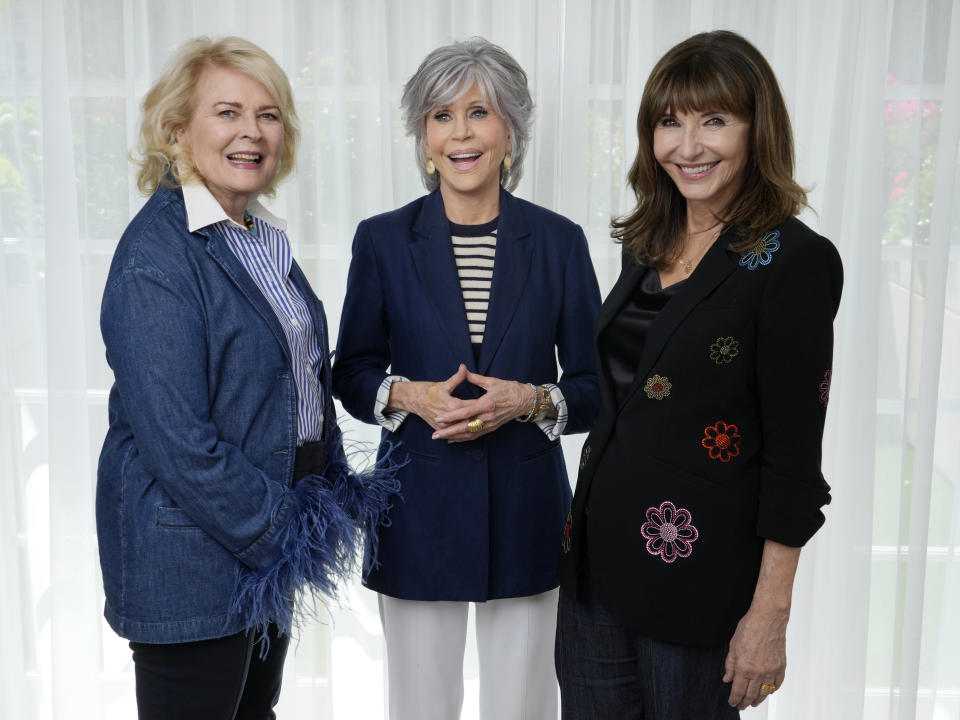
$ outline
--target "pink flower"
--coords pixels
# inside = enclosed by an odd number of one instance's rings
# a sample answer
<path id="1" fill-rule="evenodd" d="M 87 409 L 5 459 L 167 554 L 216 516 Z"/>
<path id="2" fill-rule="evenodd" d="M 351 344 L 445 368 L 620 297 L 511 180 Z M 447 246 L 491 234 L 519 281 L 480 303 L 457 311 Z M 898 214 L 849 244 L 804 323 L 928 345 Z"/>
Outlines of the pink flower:
<path id="1" fill-rule="evenodd" d="M 691 523 L 691 513 L 683 508 L 678 509 L 671 501 L 665 501 L 658 507 L 651 507 L 646 512 L 647 521 L 641 526 L 641 534 L 647 539 L 646 550 L 653 556 L 659 555 L 664 562 L 673 563 L 678 557 L 685 558 L 692 553 L 692 543 L 698 539 L 698 531 Z"/>
<path id="2" fill-rule="evenodd" d="M 891 203 L 904 194 L 905 190 L 903 187 L 893 187 L 889 194 L 889 200 Z"/>
<path id="3" fill-rule="evenodd" d="M 819 394 L 819 401 L 822 406 L 826 407 L 829 401 L 829 396 L 832 380 L 832 369 L 827 369 L 824 374 L 823 380 L 819 384 L 818 388 Z"/>
<path id="4" fill-rule="evenodd" d="M 900 185 L 909 177 L 909 173 L 906 171 L 900 171 L 893 179 L 893 183 L 896 185 Z"/>

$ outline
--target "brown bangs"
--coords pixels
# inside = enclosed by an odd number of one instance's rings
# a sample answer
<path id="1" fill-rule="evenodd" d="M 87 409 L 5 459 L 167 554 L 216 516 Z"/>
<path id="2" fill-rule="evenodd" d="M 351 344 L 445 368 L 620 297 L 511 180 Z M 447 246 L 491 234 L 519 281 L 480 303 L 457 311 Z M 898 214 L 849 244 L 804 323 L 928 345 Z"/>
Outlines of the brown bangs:
<path id="1" fill-rule="evenodd" d="M 650 128 L 664 115 L 673 112 L 696 112 L 719 111 L 729 112 L 743 118 L 752 118 L 754 113 L 754 97 L 747 84 L 743 82 L 741 73 L 733 72 L 721 58 L 711 57 L 712 53 L 699 52 L 679 60 L 673 68 L 668 69 L 659 76 L 658 81 L 644 89 L 646 95 L 649 91 L 647 109 L 649 116 L 644 118 Z"/>

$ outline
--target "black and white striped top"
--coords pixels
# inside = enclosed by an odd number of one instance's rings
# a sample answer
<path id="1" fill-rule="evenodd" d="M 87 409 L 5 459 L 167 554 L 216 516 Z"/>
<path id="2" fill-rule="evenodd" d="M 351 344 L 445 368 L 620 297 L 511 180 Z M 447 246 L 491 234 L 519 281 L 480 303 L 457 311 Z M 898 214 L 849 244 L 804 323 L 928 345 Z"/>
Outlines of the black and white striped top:
<path id="1" fill-rule="evenodd" d="M 478 356 L 483 339 L 490 298 L 496 251 L 498 218 L 491 221 L 482 225 L 461 225 L 450 222 L 451 239 L 462 293 L 464 300 L 469 332 L 475 355 Z M 374 405 L 374 417 L 377 423 L 391 432 L 396 432 L 410 412 L 399 410 L 385 412 L 393 382 L 409 382 L 405 376 L 391 374 L 384 377 L 378 389 Z M 538 420 L 536 424 L 550 441 L 558 440 L 565 428 L 568 418 L 565 399 L 559 387 L 553 383 L 544 383 L 557 410 L 557 417 Z"/>
<path id="2" fill-rule="evenodd" d="M 478 352 L 483 340 L 491 290 L 496 250 L 498 217 L 483 225 L 461 225 L 450 222 L 451 238 L 461 289 L 463 296 L 470 338 L 475 351 Z"/>

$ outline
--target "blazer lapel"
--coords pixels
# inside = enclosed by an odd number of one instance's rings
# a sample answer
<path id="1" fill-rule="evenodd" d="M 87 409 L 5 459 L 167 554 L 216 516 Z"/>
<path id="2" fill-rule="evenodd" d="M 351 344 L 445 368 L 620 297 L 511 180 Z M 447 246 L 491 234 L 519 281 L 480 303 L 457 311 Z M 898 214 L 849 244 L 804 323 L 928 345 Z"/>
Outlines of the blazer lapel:
<path id="1" fill-rule="evenodd" d="M 625 407 L 644 383 L 649 372 L 661 353 L 665 345 L 680 324 L 693 309 L 737 268 L 736 258 L 728 253 L 726 240 L 721 236 L 707 252 L 684 286 L 665 306 L 650 326 L 633 385 L 623 405 Z"/>
<path id="2" fill-rule="evenodd" d="M 207 233 L 202 230 L 194 233 L 207 238 L 206 251 L 224 271 L 262 318 L 275 336 L 285 355 L 288 362 L 292 363 L 288 343 L 282 327 L 273 309 L 262 292 L 235 255 L 217 233 Z"/>
<path id="3" fill-rule="evenodd" d="M 426 197 L 413 227 L 413 235 L 410 250 L 421 284 L 432 305 L 444 337 L 458 362 L 463 362 L 472 372 L 477 370 L 468 330 L 462 292 L 459 283 L 448 223 L 439 191 L 435 191 Z"/>
<path id="4" fill-rule="evenodd" d="M 530 271 L 533 244 L 529 240 L 530 228 L 517 203 L 509 193 L 501 189 L 500 198 L 500 219 L 498 224 L 497 243 L 490 298 L 483 340 L 477 364 L 479 373 L 487 372 L 509 326 L 527 284 L 527 278 Z"/>

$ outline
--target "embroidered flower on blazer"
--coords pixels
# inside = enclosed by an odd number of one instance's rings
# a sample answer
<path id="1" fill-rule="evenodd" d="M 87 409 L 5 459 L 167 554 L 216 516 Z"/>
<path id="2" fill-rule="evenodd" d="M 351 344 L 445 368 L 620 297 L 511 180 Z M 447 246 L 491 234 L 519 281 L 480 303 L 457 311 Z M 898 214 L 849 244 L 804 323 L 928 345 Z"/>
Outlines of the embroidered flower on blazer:
<path id="1" fill-rule="evenodd" d="M 654 556 L 658 555 L 665 563 L 673 563 L 678 557 L 683 558 L 688 557 L 692 551 L 692 543 L 698 539 L 698 531 L 691 523 L 692 517 L 690 512 L 683 508 L 677 508 L 671 501 L 664 501 L 658 507 L 650 507 L 646 512 L 646 521 L 641 527 L 641 535 L 647 539 L 646 548 L 647 552 Z"/>
<path id="2" fill-rule="evenodd" d="M 730 364 L 734 358 L 739 355 L 740 349 L 740 343 L 731 336 L 719 337 L 710 347 L 710 357 L 717 365 Z"/>
<path id="3" fill-rule="evenodd" d="M 742 440 L 736 425 L 728 424 L 723 421 L 718 421 L 712 426 L 706 427 L 704 431 L 705 435 L 701 441 L 702 447 L 708 450 L 710 457 L 725 463 L 740 454 L 740 447 Z"/>
<path id="4" fill-rule="evenodd" d="M 739 266 L 745 266 L 751 271 L 756 269 L 761 265 L 769 265 L 772 260 L 772 256 L 780 247 L 780 233 L 777 229 L 768 233 L 751 249 L 742 253 L 739 262 Z"/>
<path id="5" fill-rule="evenodd" d="M 644 391 L 648 397 L 652 399 L 661 400 L 670 395 L 670 391 L 672 386 L 667 377 L 656 374 L 646 380 L 644 387 Z"/>
<path id="6" fill-rule="evenodd" d="M 562 543 L 562 549 L 565 554 L 570 552 L 571 547 L 572 519 L 572 509 L 568 514 L 563 532 Z"/>
<path id="7" fill-rule="evenodd" d="M 832 380 L 832 369 L 828 369 L 824 371 L 824 376 L 818 386 L 819 394 L 819 402 L 823 407 L 827 407 L 829 401 L 829 397 Z"/>

